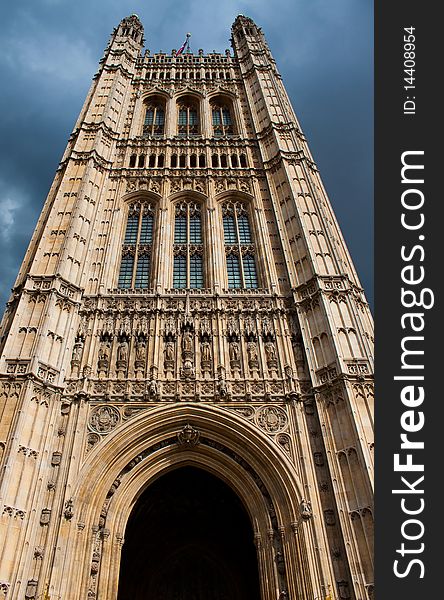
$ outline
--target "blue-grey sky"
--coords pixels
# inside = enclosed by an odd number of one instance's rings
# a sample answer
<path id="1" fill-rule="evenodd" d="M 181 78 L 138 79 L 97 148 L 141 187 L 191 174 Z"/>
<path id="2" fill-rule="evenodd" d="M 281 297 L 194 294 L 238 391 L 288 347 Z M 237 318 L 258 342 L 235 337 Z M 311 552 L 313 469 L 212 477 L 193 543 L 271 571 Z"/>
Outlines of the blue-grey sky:
<path id="1" fill-rule="evenodd" d="M 373 0 L 185 0 L 163 0 L 159 2 L 143 0 L 18 0 L 3 3 L 0 11 L 1 23 L 0 80 L 3 84 L 0 101 L 0 315 L 3 310 L 57 167 L 111 33 L 123 17 L 136 12 L 144 25 L 147 48 L 154 52 L 180 47 L 187 32 L 191 32 L 191 49 L 222 52 L 230 46 L 230 28 L 237 14 L 248 15 L 263 29 L 319 169 L 369 302 L 373 301 Z"/>

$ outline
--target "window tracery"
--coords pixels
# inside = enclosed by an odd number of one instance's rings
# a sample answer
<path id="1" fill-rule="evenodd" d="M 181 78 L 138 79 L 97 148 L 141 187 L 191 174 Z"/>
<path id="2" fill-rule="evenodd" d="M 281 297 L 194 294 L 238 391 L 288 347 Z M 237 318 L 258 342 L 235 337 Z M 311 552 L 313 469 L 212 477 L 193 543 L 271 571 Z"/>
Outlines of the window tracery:
<path id="1" fill-rule="evenodd" d="M 226 135 L 232 135 L 234 132 L 233 120 L 231 107 L 225 102 L 219 101 L 211 104 L 213 135 L 216 137 Z"/>
<path id="2" fill-rule="evenodd" d="M 231 201 L 223 204 L 222 208 L 224 236 L 228 285 L 228 289 L 249 288 L 258 288 L 258 283 L 255 256 L 255 246 L 253 242 L 248 214 L 245 205 L 239 201 Z"/>
<path id="3" fill-rule="evenodd" d="M 178 134 L 183 137 L 190 136 L 195 136 L 200 134 L 199 117 L 198 109 L 196 103 L 190 99 L 181 99 L 178 103 Z"/>
<path id="4" fill-rule="evenodd" d="M 173 250 L 174 254 L 173 273 L 173 288 L 204 288 L 203 255 L 202 222 L 200 205 L 192 201 L 185 201 L 175 205 L 175 218 L 174 241 Z"/>
<path id="5" fill-rule="evenodd" d="M 161 136 L 164 134 L 165 122 L 165 107 L 163 102 L 159 99 L 153 98 L 146 105 L 145 118 L 143 128 L 143 135 L 146 136 L 150 135 L 155 136 Z"/>
<path id="6" fill-rule="evenodd" d="M 130 205 L 128 215 L 125 235 L 122 246 L 122 255 L 118 283 L 118 287 L 123 289 L 136 288 L 148 288 L 150 279 L 154 217 L 154 211 L 150 203 L 137 202 Z"/>

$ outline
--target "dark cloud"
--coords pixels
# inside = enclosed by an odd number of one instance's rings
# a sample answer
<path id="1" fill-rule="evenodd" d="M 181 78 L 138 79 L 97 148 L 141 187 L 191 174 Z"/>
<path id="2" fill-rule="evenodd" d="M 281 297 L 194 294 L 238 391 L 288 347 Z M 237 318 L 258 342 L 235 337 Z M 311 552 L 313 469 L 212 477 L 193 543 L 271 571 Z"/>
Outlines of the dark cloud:
<path id="1" fill-rule="evenodd" d="M 64 0 L 23 0 L 3 4 L 0 64 L 0 76 L 3 83 L 0 99 L 0 291 L 1 312 L 14 280 L 58 164 L 112 30 L 124 16 L 137 12 L 144 25 L 147 46 L 152 52 L 179 47 L 188 31 L 192 33 L 191 50 L 224 51 L 229 45 L 231 23 L 239 12 L 251 16 L 264 31 L 293 104 L 309 142 L 369 301 L 373 302 L 373 136 L 372 2 L 351 0 L 229 0 L 223 2 L 194 0 L 183 3 L 172 0 L 154 3 L 143 0 L 105 0 L 68 2 Z"/>

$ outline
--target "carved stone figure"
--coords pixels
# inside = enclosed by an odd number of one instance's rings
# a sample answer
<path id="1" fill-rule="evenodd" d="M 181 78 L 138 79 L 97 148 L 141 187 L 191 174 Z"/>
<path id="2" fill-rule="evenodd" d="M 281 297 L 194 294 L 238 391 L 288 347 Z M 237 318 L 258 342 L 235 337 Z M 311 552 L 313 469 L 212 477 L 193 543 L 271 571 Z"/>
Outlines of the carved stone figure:
<path id="1" fill-rule="evenodd" d="M 72 362 L 78 362 L 80 361 L 83 347 L 83 343 L 81 342 L 77 342 L 74 346 L 72 354 Z"/>
<path id="2" fill-rule="evenodd" d="M 127 362 L 128 358 L 128 342 L 125 340 L 118 345 L 117 360 L 120 362 Z"/>
<path id="3" fill-rule="evenodd" d="M 145 360 L 146 350 L 146 343 L 144 339 L 142 339 L 137 342 L 136 349 L 136 361 L 140 361 L 141 362 Z"/>
<path id="4" fill-rule="evenodd" d="M 240 356 L 240 351 L 238 342 L 231 342 L 229 346 L 229 348 L 230 360 L 234 361 L 238 361 Z"/>
<path id="5" fill-rule="evenodd" d="M 253 363 L 257 362 L 258 357 L 256 343 L 254 342 L 248 342 L 247 347 L 247 353 L 249 363 Z"/>
<path id="6" fill-rule="evenodd" d="M 207 341 L 203 342 L 202 341 L 201 350 L 201 355 L 202 361 L 207 362 L 211 360 L 211 350 L 210 343 Z"/>
<path id="7" fill-rule="evenodd" d="M 110 351 L 109 345 L 107 342 L 103 342 L 100 347 L 99 350 L 98 357 L 99 361 L 107 362 L 109 358 L 109 349 Z"/>
<path id="8" fill-rule="evenodd" d="M 182 348 L 184 352 L 192 352 L 193 350 L 192 346 L 193 338 L 192 340 L 192 335 L 189 331 L 185 331 L 183 335 L 182 344 Z"/>
<path id="9" fill-rule="evenodd" d="M 219 396 L 222 398 L 226 397 L 228 392 L 226 381 L 222 378 L 218 381 L 217 385 Z"/>
<path id="10" fill-rule="evenodd" d="M 276 361 L 276 349 L 272 341 L 265 343 L 265 348 L 266 358 L 268 363 L 271 363 Z"/>
<path id="11" fill-rule="evenodd" d="M 174 343 L 170 341 L 166 343 L 166 344 L 164 352 L 165 352 L 165 360 L 168 361 L 173 361 L 174 359 Z"/>
<path id="12" fill-rule="evenodd" d="M 311 518 L 312 516 L 312 511 L 311 502 L 307 501 L 304 498 L 301 502 L 300 507 L 300 512 L 302 519 L 306 520 Z"/>

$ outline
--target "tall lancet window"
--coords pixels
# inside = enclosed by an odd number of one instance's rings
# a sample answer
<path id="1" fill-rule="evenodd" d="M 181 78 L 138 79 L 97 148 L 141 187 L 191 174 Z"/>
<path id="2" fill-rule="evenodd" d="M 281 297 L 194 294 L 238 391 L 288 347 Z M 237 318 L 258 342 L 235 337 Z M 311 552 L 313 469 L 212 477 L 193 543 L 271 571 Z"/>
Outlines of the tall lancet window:
<path id="1" fill-rule="evenodd" d="M 242 202 L 236 201 L 234 202 L 227 202 L 222 205 L 223 217 L 224 237 L 227 271 L 228 289 L 244 288 L 258 288 L 258 282 L 255 257 L 255 248 L 252 237 L 249 219 L 246 208 Z"/>
<path id="2" fill-rule="evenodd" d="M 153 136 L 161 136 L 164 134 L 165 120 L 165 109 L 164 102 L 159 98 L 150 98 L 146 104 L 146 109 L 143 130 L 143 135 L 146 136 L 152 135 Z"/>
<path id="3" fill-rule="evenodd" d="M 186 201 L 177 204 L 175 210 L 174 249 L 173 282 L 173 288 L 204 288 L 203 262 L 203 251 L 202 228 L 201 208 L 199 204 L 191 201 Z"/>
<path id="4" fill-rule="evenodd" d="M 218 101 L 211 104 L 212 117 L 213 135 L 216 137 L 226 135 L 232 135 L 234 132 L 233 121 L 231 108 L 227 103 Z"/>
<path id="5" fill-rule="evenodd" d="M 197 104 L 193 99 L 180 99 L 178 106 L 178 134 L 182 137 L 199 135 L 200 131 L 199 122 L 199 116 Z"/>
<path id="6" fill-rule="evenodd" d="M 118 288 L 149 288 L 150 274 L 152 248 L 154 217 L 154 211 L 149 203 L 145 203 L 137 202 L 130 205 L 129 210 L 125 235 L 122 247 L 122 256 L 118 284 Z"/>

